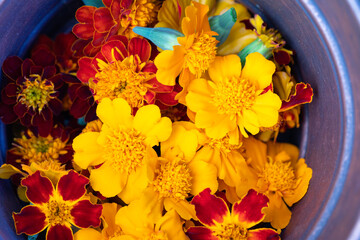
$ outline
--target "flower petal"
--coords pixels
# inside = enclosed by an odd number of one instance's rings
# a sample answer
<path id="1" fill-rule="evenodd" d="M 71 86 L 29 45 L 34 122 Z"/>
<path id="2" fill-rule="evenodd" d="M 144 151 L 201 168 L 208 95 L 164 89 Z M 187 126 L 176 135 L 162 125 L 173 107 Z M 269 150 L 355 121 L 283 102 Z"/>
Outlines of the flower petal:
<path id="1" fill-rule="evenodd" d="M 120 98 L 115 99 L 112 101 L 108 98 L 104 98 L 98 105 L 96 112 L 97 112 L 97 116 L 100 118 L 103 123 L 108 125 L 112 128 L 116 129 L 120 126 L 128 126 L 131 121 L 132 117 L 131 112 L 132 110 L 128 103 L 124 99 Z"/>
<path id="2" fill-rule="evenodd" d="M 24 233 L 28 235 L 33 235 L 38 233 L 42 231 L 47 227 L 48 223 L 46 217 L 46 216 L 41 210 L 41 209 L 36 206 L 26 206 L 19 212 L 21 213 L 13 213 L 13 216 L 16 232 L 18 234 Z"/>
<path id="3" fill-rule="evenodd" d="M 72 170 L 68 172 L 68 174 L 61 177 L 57 185 L 57 190 L 65 201 L 74 201 L 79 199 L 86 193 L 86 189 L 85 186 L 89 183 L 89 179 L 84 176 L 81 175 Z"/>
<path id="4" fill-rule="evenodd" d="M 90 228 L 85 228 L 87 229 L 81 229 L 75 233 L 74 238 L 76 240 L 97 240 L 102 239 L 102 234 L 94 229 Z"/>
<path id="5" fill-rule="evenodd" d="M 306 84 L 302 82 L 301 83 L 297 83 L 295 87 L 295 92 L 294 94 L 290 96 L 288 100 L 282 102 L 281 111 L 285 111 L 295 107 L 299 105 L 312 102 L 313 94 L 313 90 L 310 85 L 311 84 Z"/>
<path id="6" fill-rule="evenodd" d="M 255 190 L 251 189 L 247 194 L 246 196 L 242 198 L 240 202 L 235 203 L 233 206 L 232 214 L 238 215 L 238 219 L 241 223 L 243 227 L 248 228 L 249 228 L 255 225 L 260 222 L 264 219 L 265 215 L 262 211 L 263 211 L 263 208 L 268 207 L 268 205 L 269 199 L 264 195 L 256 192 Z"/>
<path id="7" fill-rule="evenodd" d="M 206 188 L 210 188 L 212 193 L 216 192 L 218 188 L 217 174 L 217 170 L 215 166 L 206 162 L 202 161 L 198 160 L 200 161 L 192 161 L 188 166 L 192 175 L 192 179 L 191 183 L 192 183 L 191 193 L 192 195 L 196 195 L 198 194 Z"/>
<path id="8" fill-rule="evenodd" d="M 86 83 L 89 82 L 90 79 L 94 79 L 97 72 L 92 66 L 91 64 L 92 60 L 92 58 L 84 57 L 82 58 L 80 58 L 78 62 L 79 68 L 76 74 L 79 80 Z"/>
<path id="9" fill-rule="evenodd" d="M 70 227 L 69 226 L 61 225 L 57 224 L 59 225 L 50 226 L 46 234 L 46 240 L 73 240 L 73 233 Z"/>
<path id="10" fill-rule="evenodd" d="M 96 9 L 94 13 L 94 26 L 96 30 L 97 31 L 103 33 L 101 32 L 105 32 L 109 31 L 112 26 L 116 24 L 115 23 L 112 17 L 109 9 L 104 7 L 103 7 Z"/>
<path id="11" fill-rule="evenodd" d="M 102 212 L 102 207 L 103 206 L 98 204 L 94 205 L 88 200 L 81 200 L 74 205 L 70 213 L 73 218 L 74 225 L 81 228 L 87 228 L 91 226 L 96 227 L 100 226 L 101 221 L 100 219 Z"/>
<path id="12" fill-rule="evenodd" d="M 131 39 L 129 43 L 129 54 L 132 55 L 137 55 L 140 57 L 141 61 L 142 62 L 146 62 L 149 60 L 151 52 L 151 46 L 149 42 L 145 39 L 135 37 Z"/>
<path id="13" fill-rule="evenodd" d="M 25 178 L 21 181 L 21 185 L 27 187 L 26 191 L 26 195 L 30 202 L 34 203 L 35 204 L 42 204 L 48 202 L 51 196 L 53 195 L 54 189 L 52 182 L 46 177 L 44 177 L 40 175 L 40 171 L 36 171 L 35 173 Z"/>
<path id="14" fill-rule="evenodd" d="M 191 203 L 195 205 L 196 215 L 198 218 L 204 225 L 211 226 L 215 225 L 215 222 L 221 223 L 224 221 L 224 217 L 229 214 L 229 210 L 224 200 L 213 195 L 211 195 L 211 191 L 209 187 L 194 197 Z"/>
<path id="15" fill-rule="evenodd" d="M 257 229 L 251 230 L 248 231 L 247 240 L 257 240 L 261 239 L 272 240 L 280 240 L 280 236 L 279 235 L 275 230 L 268 228 L 261 228 Z"/>
<path id="16" fill-rule="evenodd" d="M 21 67 L 23 60 L 17 56 L 9 56 L 11 57 L 7 57 L 3 63 L 2 68 L 3 71 L 5 75 L 14 81 L 21 75 Z"/>
<path id="17" fill-rule="evenodd" d="M 208 228 L 204 227 L 200 227 L 196 226 L 197 227 L 189 227 L 191 228 L 187 229 L 186 234 L 191 240 L 218 240 L 218 238 L 212 234 L 212 231 Z"/>
<path id="18" fill-rule="evenodd" d="M 275 71 L 275 65 L 272 61 L 268 60 L 262 55 L 259 53 L 255 52 L 250 54 L 246 57 L 246 63 L 242 71 L 241 76 L 241 77 L 245 78 L 251 82 L 256 88 L 257 90 L 266 88 L 266 87 L 270 85 L 272 81 L 272 76 Z"/>
<path id="19" fill-rule="evenodd" d="M 233 77 L 239 77 L 241 73 L 241 63 L 240 58 L 236 55 L 229 55 L 227 56 L 217 56 L 212 64 L 210 65 L 209 70 L 209 74 L 211 79 L 215 82 L 221 81 L 227 79 L 229 79 Z"/>

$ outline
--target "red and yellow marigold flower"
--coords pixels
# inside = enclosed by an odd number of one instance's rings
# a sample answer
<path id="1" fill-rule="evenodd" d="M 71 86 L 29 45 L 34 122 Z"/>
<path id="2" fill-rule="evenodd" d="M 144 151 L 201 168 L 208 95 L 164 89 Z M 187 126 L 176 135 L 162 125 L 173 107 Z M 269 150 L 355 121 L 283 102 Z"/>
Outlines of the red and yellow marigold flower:
<path id="1" fill-rule="evenodd" d="M 47 229 L 46 240 L 72 240 L 73 236 L 71 224 L 79 228 L 98 227 L 100 224 L 100 218 L 102 210 L 102 205 L 93 205 L 85 196 L 86 190 L 85 186 L 90 182 L 87 178 L 73 171 L 61 177 L 55 188 L 50 180 L 46 177 L 41 176 L 39 170 L 33 174 L 22 180 L 21 184 L 27 188 L 25 194 L 32 205 L 26 206 L 18 213 L 13 213 L 13 217 L 17 234 L 24 233 L 28 235 L 34 235 L 46 229 Z"/>
<path id="2" fill-rule="evenodd" d="M 291 216 L 291 212 L 287 206 L 291 207 L 295 203 L 299 201 L 304 196 L 307 191 L 310 180 L 312 176 L 312 169 L 308 167 L 303 158 L 299 158 L 299 151 L 297 147 L 287 143 L 278 143 L 268 142 L 267 145 L 254 138 L 244 139 L 244 146 L 246 150 L 246 157 L 249 167 L 242 172 L 241 180 L 235 188 L 239 197 L 245 194 L 248 189 L 252 188 L 261 193 L 265 194 L 269 199 L 269 207 L 265 210 L 266 216 L 263 221 L 270 222 L 272 226 L 278 229 L 285 228 L 289 223 Z"/>
<path id="3" fill-rule="evenodd" d="M 58 115 L 62 110 L 62 103 L 59 97 L 61 88 L 63 84 L 61 75 L 57 74 L 57 70 L 55 66 L 55 57 L 52 53 L 45 49 L 40 49 L 32 55 L 32 59 L 27 59 L 23 60 L 16 56 L 8 57 L 4 62 L 2 69 L 9 82 L 2 91 L 0 109 L 0 116 L 3 122 L 7 124 L 13 123 L 18 120 L 26 127 L 37 126 L 40 136 L 47 136 L 51 130 L 53 126 L 54 119 L 53 115 Z"/>
<path id="4" fill-rule="evenodd" d="M 98 47 L 105 43 L 111 36 L 118 35 L 124 35 L 130 38 L 136 36 L 136 34 L 132 32 L 132 28 L 136 26 L 149 27 L 153 26 L 157 21 L 157 13 L 160 7 L 161 2 L 157 0 L 136 0 L 132 1 L 122 0 L 102 0 L 105 6 L 98 8 L 91 6 L 83 6 L 78 9 L 75 16 L 79 23 L 73 27 L 73 31 L 76 36 L 83 40 L 90 40 L 89 45 L 96 47 Z"/>
<path id="5" fill-rule="evenodd" d="M 132 109 L 125 100 L 119 98 L 112 100 L 105 98 L 99 104 L 97 110 L 97 114 L 99 118 L 103 123 L 100 132 L 85 132 L 76 137 L 73 142 L 74 153 L 74 162 L 83 169 L 97 166 L 94 168 L 90 169 L 90 181 L 94 190 L 99 191 L 104 197 L 112 197 L 117 195 L 122 198 L 124 202 L 129 202 L 140 194 L 142 190 L 146 188 L 150 179 L 152 179 L 151 173 L 148 169 L 148 163 L 158 156 L 152 147 L 164 141 L 169 137 L 172 130 L 172 124 L 170 119 L 166 117 L 161 117 L 159 108 L 155 105 L 149 105 L 141 107 L 133 117 L 131 113 Z"/>
<path id="6" fill-rule="evenodd" d="M 152 60 L 150 59 L 152 50 L 150 45 L 147 40 L 135 37 L 128 41 L 123 35 L 114 37 L 101 47 L 101 51 L 93 58 L 84 57 L 79 60 L 80 69 L 77 73 L 78 78 L 83 82 L 89 83 L 90 88 L 93 92 L 95 100 L 99 102 L 104 98 L 115 99 L 120 97 L 125 99 L 129 103 L 132 108 L 138 108 L 146 104 L 154 104 L 157 100 L 166 106 L 176 105 L 177 101 L 174 100 L 176 93 L 173 86 L 166 86 L 158 82 L 155 75 L 157 70 Z"/>
<path id="7" fill-rule="evenodd" d="M 185 8 L 185 16 L 182 20 L 181 25 L 181 32 L 185 36 L 176 38 L 179 45 L 175 45 L 172 50 L 166 50 L 160 53 L 155 59 L 155 64 L 158 69 L 156 76 L 159 82 L 166 85 L 175 85 L 176 76 L 180 75 L 179 84 L 186 90 L 187 86 L 192 79 L 196 77 L 200 77 L 209 67 L 210 64 L 214 61 L 216 54 L 216 45 L 218 42 L 215 37 L 218 33 L 211 31 L 207 14 L 210 8 L 206 5 L 203 5 L 193 1 L 190 5 Z"/>
<path id="8" fill-rule="evenodd" d="M 281 105 L 281 101 L 279 97 L 270 90 L 266 91 L 272 80 L 272 75 L 275 70 L 275 66 L 271 61 L 267 60 L 259 53 L 251 53 L 246 60 L 246 64 L 242 70 L 239 56 L 234 55 L 230 55 L 222 57 L 216 57 L 215 61 L 210 65 L 209 72 L 210 80 L 199 78 L 192 81 L 189 86 L 186 101 L 188 108 L 195 113 L 195 123 L 198 128 L 204 128 L 207 135 L 212 138 L 219 139 L 224 137 L 229 133 L 236 138 L 239 130 L 243 136 L 248 137 L 247 131 L 253 134 L 257 134 L 261 127 L 270 127 L 274 125 L 278 122 L 278 111 Z"/>
<path id="9" fill-rule="evenodd" d="M 204 226 L 195 226 L 187 229 L 186 233 L 191 240 L 202 240 L 206 239 L 217 240 L 234 239 L 255 240 L 260 239 L 279 240 L 280 238 L 277 232 L 269 228 L 264 228 L 250 229 L 264 219 L 265 215 L 263 211 L 268 205 L 269 199 L 264 195 L 251 190 L 239 201 L 233 204 L 231 212 L 223 199 L 210 194 L 210 189 L 206 189 L 198 195 L 194 197 L 191 203 L 195 205 L 196 213 L 199 220 Z"/>

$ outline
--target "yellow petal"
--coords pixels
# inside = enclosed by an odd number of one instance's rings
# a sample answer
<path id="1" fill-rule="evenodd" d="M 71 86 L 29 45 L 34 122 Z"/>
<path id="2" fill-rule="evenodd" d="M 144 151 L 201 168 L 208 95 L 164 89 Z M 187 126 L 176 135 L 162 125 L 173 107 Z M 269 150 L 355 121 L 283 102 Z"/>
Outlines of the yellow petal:
<path id="1" fill-rule="evenodd" d="M 155 64 L 157 68 L 156 77 L 159 82 L 165 85 L 171 85 L 171 86 L 175 85 L 175 81 L 177 76 L 179 75 L 183 68 L 184 63 L 185 51 L 181 46 L 174 46 L 174 50 L 173 51 L 169 50 L 166 50 L 157 55 L 157 56 L 154 61 Z"/>
<path id="2" fill-rule="evenodd" d="M 291 218 L 291 212 L 281 198 L 277 198 L 272 196 L 268 196 L 269 200 L 269 207 L 264 209 L 265 217 L 264 221 L 266 222 L 270 222 L 272 226 L 276 229 L 282 229 L 286 227 L 289 223 Z M 276 205 L 280 205 L 277 208 Z"/>
<path id="3" fill-rule="evenodd" d="M 259 53 L 255 52 L 250 54 L 246 57 L 246 62 L 244 67 L 242 71 L 241 77 L 248 79 L 256 88 L 257 90 L 266 88 L 267 87 L 271 84 L 272 80 L 272 76 L 275 71 L 275 65 L 272 61 L 268 60 L 262 55 Z"/>
<path id="4" fill-rule="evenodd" d="M 175 200 L 170 198 L 166 198 L 165 200 L 164 198 L 164 206 L 167 211 L 171 211 L 173 208 L 183 219 L 188 220 L 192 218 L 195 219 L 197 219 L 196 215 L 195 206 L 189 203 L 188 201 L 184 200 Z"/>
<path id="5" fill-rule="evenodd" d="M 94 229 L 90 228 L 86 228 L 88 229 L 81 229 L 74 234 L 74 239 L 77 240 L 101 240 L 102 238 L 102 234 Z"/>
<path id="6" fill-rule="evenodd" d="M 118 195 L 124 202 L 128 204 L 132 201 L 140 197 L 143 192 L 147 186 L 149 182 L 149 181 L 147 177 L 147 166 L 144 164 L 143 166 L 139 168 L 134 172 L 129 174 L 126 186 L 124 188 Z"/>
<path id="7" fill-rule="evenodd" d="M 103 123 L 108 125 L 112 128 L 118 128 L 120 124 L 121 125 L 125 126 L 129 126 L 130 122 L 132 118 L 131 113 L 131 108 L 127 102 L 123 99 L 122 98 L 114 99 L 113 101 L 108 98 L 104 98 L 98 105 L 96 110 L 97 114 L 97 115 Z"/>
<path id="8" fill-rule="evenodd" d="M 261 126 L 259 122 L 259 118 L 257 114 L 251 109 L 249 110 L 245 110 L 244 109 L 242 118 L 243 122 L 242 123 L 244 128 L 253 135 L 257 134 L 259 131 L 259 127 Z M 238 123 L 240 126 L 239 122 Z"/>
<path id="9" fill-rule="evenodd" d="M 14 165 L 8 164 L 3 164 L 0 168 L 0 178 L 3 179 L 8 179 L 13 175 L 18 173 L 24 176 L 26 175 L 21 171 L 13 166 Z"/>
<path id="10" fill-rule="evenodd" d="M 97 140 L 99 136 L 99 132 L 87 132 L 79 135 L 73 140 L 74 157 L 73 161 L 80 167 L 83 169 L 87 169 L 90 166 L 94 166 L 100 164 L 105 160 L 102 158 L 103 150 L 102 146 L 97 143 Z"/>
<path id="11" fill-rule="evenodd" d="M 182 226 L 183 225 L 181 220 L 179 216 L 176 212 L 175 210 L 172 210 L 168 212 L 156 223 L 155 230 L 156 231 L 161 231 L 165 233 L 166 233 L 167 237 L 168 240 L 188 240 L 188 237 L 186 236 Z"/>
<path id="12" fill-rule="evenodd" d="M 211 103 L 212 99 L 211 95 L 214 91 L 209 85 L 207 80 L 203 79 L 194 79 L 190 84 L 188 88 L 188 93 L 185 99 L 188 107 L 191 111 L 197 112 L 203 110 L 211 111 L 215 111 L 215 106 Z"/>
<path id="13" fill-rule="evenodd" d="M 210 116 L 212 119 L 213 125 L 205 128 L 206 135 L 212 138 L 219 139 L 225 137 L 226 134 L 235 129 L 237 125 L 235 117 L 233 120 L 228 115 L 213 114 Z M 200 128 L 200 125 L 204 125 L 202 124 L 205 123 L 205 117 L 208 117 L 202 112 L 196 114 L 195 122 L 196 126 Z"/>
<path id="14" fill-rule="evenodd" d="M 223 81 L 225 79 L 229 79 L 233 77 L 239 77 L 241 73 L 241 63 L 240 58 L 236 55 L 228 55 L 226 56 L 217 56 L 214 61 L 210 66 L 208 71 L 209 71 L 210 78 L 215 82 Z"/>
<path id="15" fill-rule="evenodd" d="M 210 188 L 212 193 L 216 192 L 218 188 L 217 174 L 217 170 L 215 166 L 209 163 L 202 161 L 192 161 L 188 166 L 191 172 L 192 179 L 191 194 L 195 195 L 199 194 L 203 189 Z"/>
<path id="16" fill-rule="evenodd" d="M 257 115 L 260 126 L 265 127 L 271 127 L 275 125 L 278 121 L 278 115 L 279 117 L 278 110 L 280 109 L 281 105 L 281 101 L 279 97 L 275 94 L 270 91 L 266 93 L 256 97 L 255 103 L 252 107 L 252 109 L 256 114 Z"/>
<path id="17" fill-rule="evenodd" d="M 110 163 L 106 162 L 102 165 L 102 166 L 96 169 L 91 170 L 90 175 L 90 181 L 91 185 L 95 191 L 99 191 L 103 196 L 109 198 L 109 197 L 113 197 L 115 196 L 122 191 L 127 181 L 128 175 L 118 171 L 118 170 L 113 167 Z"/>

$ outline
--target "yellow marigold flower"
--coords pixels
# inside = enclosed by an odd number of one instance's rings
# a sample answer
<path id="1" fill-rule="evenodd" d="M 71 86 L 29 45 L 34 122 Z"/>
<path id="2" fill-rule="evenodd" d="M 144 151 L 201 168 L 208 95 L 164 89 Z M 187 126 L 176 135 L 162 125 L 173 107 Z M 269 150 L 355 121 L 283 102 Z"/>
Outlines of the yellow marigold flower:
<path id="1" fill-rule="evenodd" d="M 175 85 L 175 79 L 180 73 L 180 84 L 184 89 L 194 76 L 200 77 L 208 68 L 210 64 L 214 61 L 216 53 L 216 45 L 218 41 L 215 38 L 216 32 L 211 31 L 208 19 L 209 6 L 193 2 L 185 8 L 185 16 L 182 20 L 181 25 L 181 31 L 184 35 L 184 37 L 179 37 L 178 40 L 179 45 L 174 46 L 173 50 L 166 50 L 160 53 L 155 59 L 155 64 L 158 69 L 156 76 L 159 82 L 165 85 Z"/>
<path id="2" fill-rule="evenodd" d="M 186 97 L 187 106 L 192 111 L 196 113 L 195 119 L 195 123 L 198 128 L 204 128 L 207 135 L 212 138 L 219 139 L 224 138 L 228 132 L 240 130 L 243 136 L 248 137 L 246 130 L 252 134 L 258 133 L 260 127 L 270 127 L 276 124 L 278 120 L 278 111 L 281 105 L 281 101 L 279 97 L 267 88 L 272 82 L 272 75 L 275 70 L 275 66 L 271 61 L 267 60 L 259 53 L 251 53 L 246 60 L 246 64 L 242 70 L 239 56 L 231 55 L 223 57 L 216 57 L 215 61 L 210 65 L 209 72 L 210 80 L 199 78 L 192 81 L 188 88 L 189 93 Z"/>
<path id="3" fill-rule="evenodd" d="M 269 142 L 267 145 L 254 138 L 244 139 L 244 146 L 246 150 L 246 158 L 249 166 L 247 170 L 244 170 L 239 183 L 235 188 L 239 197 L 243 196 L 248 190 L 252 188 L 261 193 L 265 194 L 269 199 L 269 207 L 265 210 L 266 216 L 264 221 L 269 222 L 275 228 L 285 228 L 288 224 L 291 217 L 291 213 L 287 206 L 291 206 L 302 198 L 306 193 L 312 174 L 312 169 L 308 167 L 303 158 L 299 159 L 299 151 L 296 146 L 286 143 L 279 143 Z"/>
<path id="4" fill-rule="evenodd" d="M 194 159 L 195 153 L 200 147 L 198 137 L 198 131 L 194 129 L 186 129 L 183 124 L 173 123 L 173 131 L 169 139 L 161 144 L 161 156 L 154 167 L 155 177 L 144 194 L 143 198 L 149 199 L 149 205 L 159 205 L 161 209 L 165 208 L 168 212 L 173 209 L 184 219 L 196 218 L 194 206 L 187 201 L 187 198 L 200 192 L 206 188 L 210 188 L 213 193 L 218 190 L 217 173 L 216 168 L 211 164 L 204 161 Z"/>
<path id="5" fill-rule="evenodd" d="M 128 202 L 137 197 L 148 184 L 148 179 L 152 177 L 148 175 L 148 162 L 157 157 L 155 150 L 152 147 L 166 140 L 170 135 L 172 128 L 172 124 L 170 119 L 166 117 L 161 117 L 159 108 L 155 105 L 148 105 L 140 108 L 134 117 L 131 114 L 131 108 L 125 100 L 120 98 L 112 100 L 106 98 L 101 101 L 97 108 L 97 114 L 99 118 L 103 123 L 100 132 L 86 132 L 81 134 L 74 139 L 73 146 L 75 152 L 74 157 L 74 162 L 84 170 L 91 166 L 96 168 L 90 169 L 90 182 L 94 190 L 99 191 L 104 197 L 111 197 L 118 195 L 123 201 Z"/>

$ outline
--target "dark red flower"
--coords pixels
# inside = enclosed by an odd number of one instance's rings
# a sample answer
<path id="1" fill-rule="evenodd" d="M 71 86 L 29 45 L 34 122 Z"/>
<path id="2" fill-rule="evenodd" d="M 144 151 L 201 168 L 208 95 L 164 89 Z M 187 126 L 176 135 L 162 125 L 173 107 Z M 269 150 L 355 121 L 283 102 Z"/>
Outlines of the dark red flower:
<path id="1" fill-rule="evenodd" d="M 21 184 L 26 187 L 26 196 L 33 205 L 26 206 L 18 213 L 13 213 L 13 217 L 17 234 L 24 233 L 28 235 L 33 235 L 39 233 L 47 228 L 46 240 L 73 240 L 73 234 L 71 228 L 71 224 L 79 228 L 98 227 L 101 222 L 100 217 L 102 213 L 102 205 L 94 205 L 84 197 L 86 190 L 85 186 L 90 182 L 87 178 L 73 171 L 70 172 L 60 178 L 55 189 L 49 178 L 41 176 L 39 171 L 38 171 L 22 180 Z"/>
<path id="2" fill-rule="evenodd" d="M 61 92 L 61 88 L 63 85 L 62 75 L 58 74 L 55 65 L 55 56 L 49 50 L 42 48 L 37 51 L 33 54 L 31 59 L 28 58 L 23 60 L 16 56 L 8 57 L 3 64 L 2 69 L 9 82 L 2 91 L 0 107 L 0 117 L 5 124 L 13 123 L 18 120 L 26 127 L 38 127 L 39 134 L 46 137 L 50 132 L 53 126 L 53 115 L 58 115 L 62 111 Z"/>
<path id="3" fill-rule="evenodd" d="M 158 82 L 155 77 L 157 69 L 154 64 L 151 58 L 152 54 L 152 47 L 146 39 L 135 37 L 128 41 L 125 36 L 112 36 L 108 42 L 101 47 L 101 51 L 93 58 L 88 57 L 84 57 L 79 60 L 79 69 L 76 76 L 84 83 L 88 83 L 93 93 L 95 100 L 98 101 L 106 97 L 113 99 L 120 97 L 124 98 L 132 108 L 136 109 L 145 104 L 153 104 L 157 101 L 166 106 L 173 106 L 177 104 L 175 97 L 179 90 L 174 88 L 174 86 L 167 86 Z"/>

